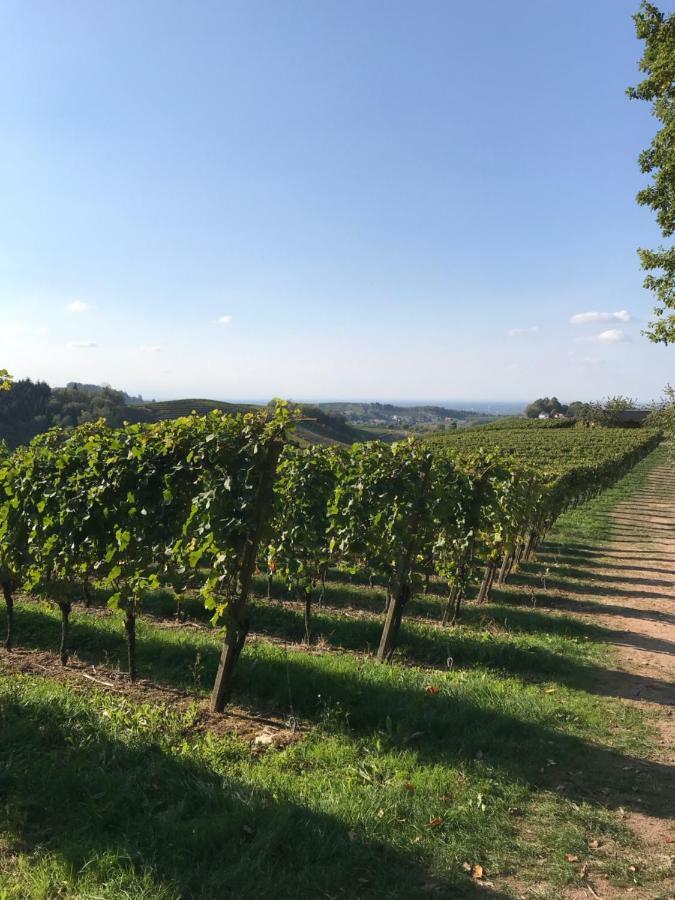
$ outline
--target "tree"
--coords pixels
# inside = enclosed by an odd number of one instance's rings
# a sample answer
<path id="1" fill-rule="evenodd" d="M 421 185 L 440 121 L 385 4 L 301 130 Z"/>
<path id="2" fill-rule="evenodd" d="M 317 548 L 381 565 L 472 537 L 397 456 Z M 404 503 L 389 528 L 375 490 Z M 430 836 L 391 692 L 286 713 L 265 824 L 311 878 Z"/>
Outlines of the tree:
<path id="1" fill-rule="evenodd" d="M 85 386 L 72 383 L 66 388 L 51 388 L 46 382 L 34 382 L 29 379 L 14 381 L 0 369 L 0 439 L 6 440 L 10 448 L 29 443 L 35 436 L 54 426 L 69 428 L 85 423 L 95 422 L 103 418 L 110 427 L 120 427 L 125 421 L 134 423 L 154 421 L 155 416 L 148 407 L 137 405 L 127 405 L 125 394 L 106 386 Z"/>
<path id="2" fill-rule="evenodd" d="M 555 396 L 550 398 L 548 397 L 537 399 L 526 407 L 525 414 L 528 418 L 536 418 L 542 413 L 547 415 L 564 414 L 567 412 L 567 406 L 563 405 Z"/>
<path id="3" fill-rule="evenodd" d="M 580 401 L 573 401 L 568 406 L 568 415 L 575 419 L 588 419 L 592 417 L 593 408 L 591 403 Z"/>
<path id="4" fill-rule="evenodd" d="M 664 389 L 662 398 L 660 402 L 653 405 L 652 410 L 645 424 L 648 427 L 660 428 L 672 437 L 675 435 L 675 388 L 668 383 Z"/>
<path id="5" fill-rule="evenodd" d="M 652 113 L 661 126 L 649 146 L 638 158 L 641 171 L 652 176 L 652 182 L 637 194 L 638 204 L 652 207 L 664 238 L 672 237 L 675 228 L 675 12 L 667 16 L 652 4 L 643 0 L 639 12 L 634 15 L 637 37 L 644 42 L 644 51 L 638 67 L 647 76 L 636 86 L 628 89 L 628 95 L 633 99 L 640 99 L 652 104 Z M 675 342 L 675 246 L 660 246 L 657 250 L 638 249 L 643 269 L 648 273 L 644 281 L 644 286 L 653 292 L 657 301 L 654 311 L 655 318 L 644 333 L 654 342 L 668 344 Z"/>

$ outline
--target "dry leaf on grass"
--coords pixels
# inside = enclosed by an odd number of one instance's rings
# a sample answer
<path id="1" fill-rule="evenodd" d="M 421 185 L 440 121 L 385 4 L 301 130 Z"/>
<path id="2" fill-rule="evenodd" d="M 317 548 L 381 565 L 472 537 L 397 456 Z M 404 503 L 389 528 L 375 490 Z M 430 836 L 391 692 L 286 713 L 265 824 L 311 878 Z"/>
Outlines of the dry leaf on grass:
<path id="1" fill-rule="evenodd" d="M 473 864 L 469 864 L 468 862 L 463 862 L 462 868 L 475 879 L 484 879 L 484 870 L 481 864 L 477 863 Z"/>

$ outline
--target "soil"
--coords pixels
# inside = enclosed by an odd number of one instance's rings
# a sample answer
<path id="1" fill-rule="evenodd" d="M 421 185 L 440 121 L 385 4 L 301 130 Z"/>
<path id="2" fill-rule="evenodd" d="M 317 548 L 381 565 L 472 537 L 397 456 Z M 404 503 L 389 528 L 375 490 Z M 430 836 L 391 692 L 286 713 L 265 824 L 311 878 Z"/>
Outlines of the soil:
<path id="1" fill-rule="evenodd" d="M 654 725 L 658 738 L 654 759 L 666 773 L 641 785 L 641 790 L 663 800 L 672 789 L 675 757 L 675 469 L 666 463 L 653 469 L 642 488 L 611 512 L 612 532 L 611 542 L 575 547 L 573 555 L 566 555 L 558 562 L 575 568 L 588 592 L 574 595 L 574 600 L 564 606 L 573 613 L 575 606 L 584 610 L 581 618 L 606 630 L 607 640 L 615 649 L 614 668 L 600 669 L 593 690 L 604 695 L 618 698 L 643 710 Z M 619 814 L 634 833 L 650 866 L 671 870 L 675 859 L 675 823 L 672 815 L 660 817 L 622 810 Z M 670 877 L 655 888 L 628 887 L 620 888 L 600 883 L 568 890 L 561 895 L 570 900 L 593 897 L 611 900 L 630 897 L 636 900 L 675 900 L 675 877 Z M 620 809 L 621 797 L 606 797 L 607 806 Z M 673 794 L 670 808 L 675 815 L 675 798 Z M 537 896 L 525 891 L 523 897 Z"/>

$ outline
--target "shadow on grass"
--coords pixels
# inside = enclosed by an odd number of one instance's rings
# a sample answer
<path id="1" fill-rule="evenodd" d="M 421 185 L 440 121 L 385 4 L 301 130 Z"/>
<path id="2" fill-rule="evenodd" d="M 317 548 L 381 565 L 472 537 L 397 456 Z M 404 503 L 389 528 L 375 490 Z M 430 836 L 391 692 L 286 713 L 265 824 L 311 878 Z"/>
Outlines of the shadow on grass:
<path id="1" fill-rule="evenodd" d="M 0 706 L 0 782 L 3 800 L 0 810 L 0 829 L 16 838 L 21 849 L 53 853 L 75 879 L 79 874 L 104 884 L 117 877 L 120 895 L 212 900 L 216 898 L 419 897 L 432 878 L 439 896 L 474 898 L 485 893 L 458 870 L 446 880 L 434 879 L 412 855 L 402 854 L 390 846 L 359 837 L 359 828 L 291 800 L 230 778 L 199 761 L 170 753 L 153 742 L 123 742 L 105 733 L 97 714 L 59 699 L 4 698 Z M 153 894 L 145 893 L 150 880 Z"/>
<path id="2" fill-rule="evenodd" d="M 554 678 L 577 685 L 584 676 L 587 668 L 545 646 L 520 646 L 506 635 L 493 635 L 486 631 L 477 634 L 460 629 L 427 628 L 403 623 L 399 641 L 398 656 L 412 663 L 443 669 L 485 667 L 536 678 Z M 175 676 L 184 687 L 188 671 L 193 672 L 197 650 L 206 645 L 217 645 L 219 631 L 185 628 L 163 629 L 153 625 L 146 617 L 138 621 L 138 660 L 142 670 L 152 672 L 152 677 L 175 684 Z M 126 644 L 121 620 L 115 622 L 108 616 L 100 618 L 78 610 L 71 614 L 69 646 L 84 660 L 126 668 Z M 378 647 L 382 621 L 365 617 L 339 618 L 317 613 L 312 620 L 314 636 L 335 648 L 370 653 Z M 60 622 L 55 616 L 43 613 L 37 604 L 23 602 L 14 607 L 16 646 L 53 651 L 59 646 Z M 253 602 L 251 606 L 254 633 L 299 645 L 305 636 L 301 610 L 281 605 Z M 526 618 L 536 619 L 536 615 L 527 613 Z"/>
<path id="3" fill-rule="evenodd" d="M 363 736 L 382 735 L 395 747 L 415 749 L 420 762 L 437 764 L 460 758 L 473 759 L 479 750 L 494 766 L 510 775 L 541 787 L 557 786 L 563 777 L 564 792 L 578 800 L 636 809 L 655 815 L 673 816 L 672 798 L 675 788 L 673 767 L 637 760 L 558 730 L 567 713 L 539 712 L 537 707 L 517 706 L 517 716 L 504 711 L 504 695 L 490 692 L 473 698 L 461 680 L 442 679 L 439 694 L 429 695 L 423 685 L 434 676 L 397 666 L 381 666 L 369 660 L 338 653 L 311 654 L 264 643 L 248 644 L 237 670 L 235 682 L 237 701 L 245 700 L 255 710 L 281 710 L 310 721 L 322 721 L 327 709 L 338 709 L 347 729 Z M 220 648 L 213 638 L 181 634 L 179 640 L 166 638 L 142 625 L 139 629 L 138 655 L 142 675 L 150 674 L 158 683 L 193 691 L 195 656 L 199 654 L 203 686 L 213 683 Z M 566 681 L 583 684 L 599 694 L 633 697 L 656 683 L 652 679 L 585 665 L 567 665 Z M 115 650 L 123 658 L 122 638 L 80 620 L 73 625 L 73 639 L 81 656 L 115 663 Z M 58 628 L 56 620 L 25 609 L 21 610 L 22 645 L 52 647 Z M 634 793 L 636 764 L 644 774 L 639 793 Z M 585 767 L 583 778 L 566 777 L 581 764 Z M 548 770 L 546 757 L 554 753 L 558 767 Z M 672 686 L 659 685 L 666 693 Z M 89 654 L 78 649 L 87 645 Z"/>
<path id="4" fill-rule="evenodd" d="M 624 589 L 606 582 L 602 583 L 589 580 L 582 583 L 563 577 L 557 569 L 553 568 L 546 577 L 542 574 L 535 576 L 530 573 L 512 573 L 508 583 L 513 586 L 530 587 L 534 586 L 541 587 L 544 583 L 547 588 L 584 596 L 591 596 L 595 595 L 650 600 L 672 600 L 672 593 L 645 590 L 637 588 L 633 589 Z M 589 571 L 586 576 L 590 579 L 594 578 L 593 573 Z"/>
<path id="5" fill-rule="evenodd" d="M 398 659 L 443 670 L 481 668 L 499 670 L 533 681 L 552 680 L 578 689 L 632 699 L 641 696 L 647 687 L 657 685 L 668 696 L 668 685 L 652 678 L 635 674 L 615 672 L 611 691 L 606 688 L 606 670 L 570 657 L 540 645 L 519 645 L 507 636 L 484 631 L 478 634 L 458 629 L 427 629 L 404 624 L 400 635 Z M 219 647 L 218 631 L 183 628 L 165 630 L 154 626 L 146 619 L 140 619 L 138 625 L 137 654 L 141 677 L 149 677 L 161 683 L 189 691 L 199 684 L 210 684 L 215 674 Z M 99 622 L 87 613 L 76 612 L 71 615 L 70 645 L 81 660 L 126 671 L 126 646 L 121 620 L 117 626 L 107 617 Z M 314 634 L 337 649 L 369 653 L 377 646 L 381 628 L 380 621 L 366 618 L 336 618 L 317 614 L 313 619 Z M 60 624 L 56 617 L 44 614 L 36 604 L 22 603 L 15 610 L 16 643 L 25 648 L 54 651 L 59 642 Z M 303 616 L 299 610 L 268 604 L 252 604 L 254 632 L 300 645 L 304 634 Z M 542 614 L 527 612 L 522 619 L 534 621 Z M 518 616 L 518 611 L 504 608 L 504 614 Z M 616 634 L 607 628 L 604 640 Z"/>
<path id="6" fill-rule="evenodd" d="M 648 608 L 640 609 L 632 607 L 626 607 L 616 604 L 599 603 L 591 599 L 585 600 L 546 593 L 540 587 L 529 596 L 521 592 L 502 590 L 494 590 L 494 597 L 506 606 L 511 606 L 515 608 L 520 605 L 530 606 L 535 605 L 547 609 L 572 612 L 579 614 L 593 614 L 614 615 L 629 618 L 659 622 L 671 625 L 675 624 L 675 615 Z"/>
<path id="7" fill-rule="evenodd" d="M 538 564 L 527 564 L 527 567 L 521 567 L 518 574 L 527 575 L 537 582 L 541 582 L 547 568 L 550 569 L 549 576 L 575 579 L 579 581 L 585 581 L 589 579 L 602 584 L 624 584 L 651 587 L 674 587 L 673 582 L 657 578 L 626 576 L 622 575 L 622 570 L 635 571 L 642 571 L 654 573 L 654 569 L 641 569 L 631 566 L 618 565 L 612 568 L 619 570 L 616 574 L 610 574 L 596 569 L 596 564 L 591 564 L 584 568 L 563 565 L 550 561 L 543 561 Z"/>

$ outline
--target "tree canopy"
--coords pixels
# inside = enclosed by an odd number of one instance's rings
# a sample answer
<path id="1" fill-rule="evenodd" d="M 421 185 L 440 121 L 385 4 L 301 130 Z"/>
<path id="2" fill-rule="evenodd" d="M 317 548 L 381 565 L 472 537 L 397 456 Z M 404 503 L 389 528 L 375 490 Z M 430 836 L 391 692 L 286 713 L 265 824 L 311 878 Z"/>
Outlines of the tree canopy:
<path id="1" fill-rule="evenodd" d="M 637 194 L 637 203 L 653 208 L 664 239 L 671 237 L 675 231 L 675 12 L 667 16 L 651 3 L 644 0 L 634 18 L 638 38 L 644 42 L 643 55 L 638 66 L 645 76 L 638 85 L 627 90 L 630 98 L 643 100 L 651 104 L 653 115 L 661 125 L 650 145 L 639 157 L 641 171 L 652 176 L 652 182 Z M 638 249 L 642 265 L 647 274 L 644 284 L 656 296 L 655 317 L 645 332 L 652 341 L 667 344 L 675 342 L 675 246 L 660 246 L 656 249 Z"/>
<path id="2" fill-rule="evenodd" d="M 567 406 L 562 404 L 555 396 L 550 398 L 548 397 L 540 398 L 529 404 L 526 408 L 525 413 L 528 418 L 536 418 L 542 414 L 551 416 L 557 414 L 565 414 L 567 411 Z"/>
<path id="3" fill-rule="evenodd" d="M 4 440 L 12 448 L 28 443 L 32 438 L 54 426 L 71 427 L 103 418 L 112 427 L 120 426 L 124 421 L 137 422 L 154 420 L 151 411 L 141 406 L 128 406 L 123 392 L 103 386 L 94 391 L 90 388 L 72 384 L 64 388 L 51 388 L 47 383 L 25 379 L 14 381 L 0 371 L 0 440 Z"/>

